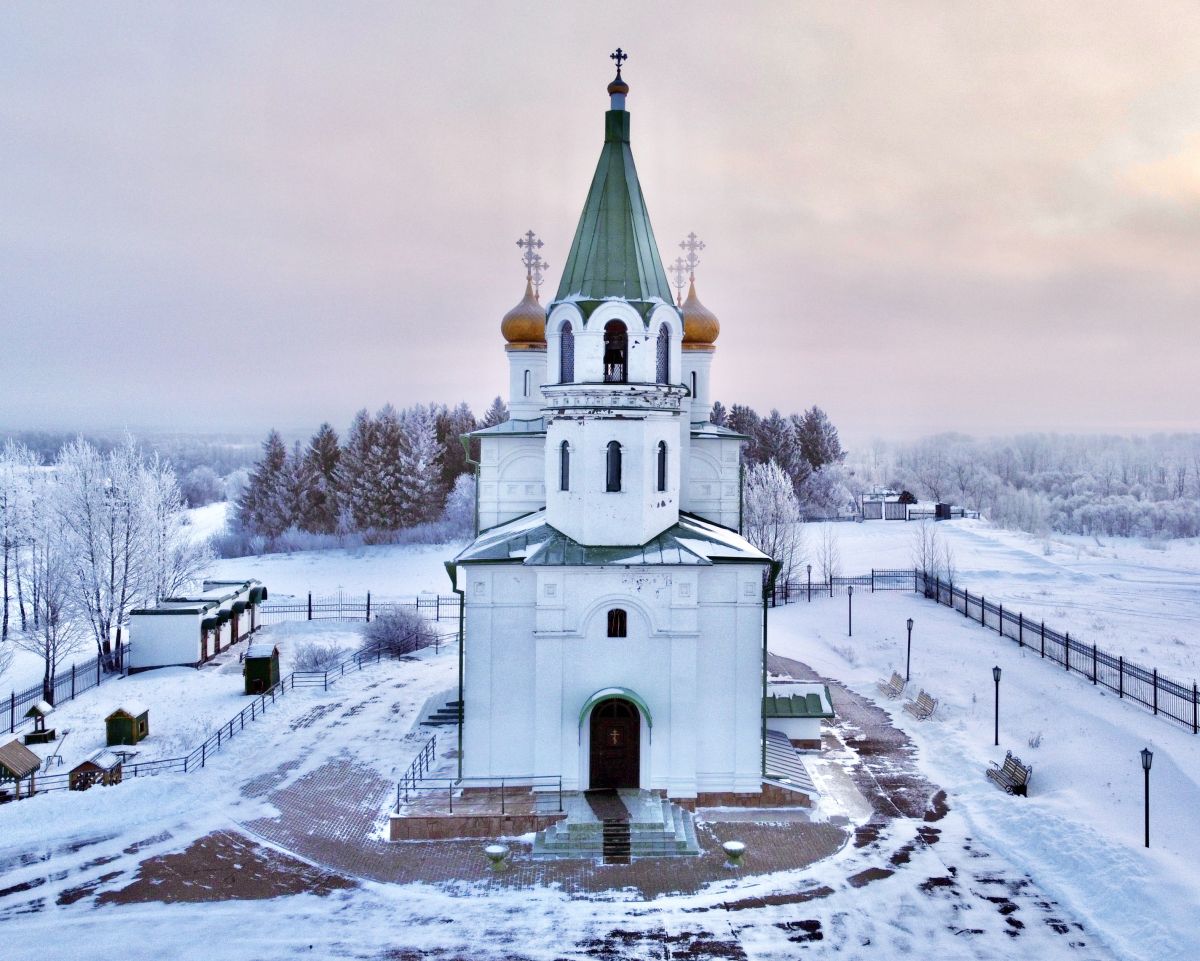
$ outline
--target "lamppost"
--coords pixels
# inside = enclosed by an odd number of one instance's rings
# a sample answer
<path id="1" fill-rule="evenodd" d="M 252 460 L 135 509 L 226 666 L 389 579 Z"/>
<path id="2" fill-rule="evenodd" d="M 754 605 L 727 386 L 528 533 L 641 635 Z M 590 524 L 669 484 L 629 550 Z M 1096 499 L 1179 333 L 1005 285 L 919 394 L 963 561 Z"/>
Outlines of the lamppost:
<path id="1" fill-rule="evenodd" d="M 1144 772 L 1145 782 L 1144 800 L 1145 808 L 1145 847 L 1149 849 L 1150 843 L 1150 812 L 1149 783 L 1150 773 L 1153 757 L 1153 753 L 1147 748 L 1143 748 L 1140 753 Z"/>
<path id="2" fill-rule="evenodd" d="M 999 698 L 999 689 L 1001 674 L 1001 668 L 998 666 L 994 666 L 992 672 L 995 684 L 995 736 L 994 743 L 997 747 L 999 743 L 998 736 Z"/>
<path id="3" fill-rule="evenodd" d="M 807 601 L 811 603 L 811 589 L 812 583 L 811 578 L 812 564 L 807 564 Z"/>
<path id="4" fill-rule="evenodd" d="M 847 588 L 848 594 L 848 636 L 852 636 L 852 608 L 853 586 L 849 584 Z"/>
<path id="5" fill-rule="evenodd" d="M 906 665 L 906 674 L 905 679 L 907 683 L 910 679 L 911 645 L 911 639 L 914 622 L 912 618 L 907 618 L 907 642 Z"/>

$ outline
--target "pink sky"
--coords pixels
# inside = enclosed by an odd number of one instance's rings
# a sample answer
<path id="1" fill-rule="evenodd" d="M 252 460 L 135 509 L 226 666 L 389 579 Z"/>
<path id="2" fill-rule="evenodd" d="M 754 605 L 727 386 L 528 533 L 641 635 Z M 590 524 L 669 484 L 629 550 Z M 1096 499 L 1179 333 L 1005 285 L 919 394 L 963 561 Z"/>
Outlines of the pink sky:
<path id="1" fill-rule="evenodd" d="M 523 292 L 517 237 L 531 227 L 545 240 L 553 293 L 601 145 L 611 48 L 627 49 L 634 154 L 665 261 L 692 229 L 708 243 L 697 275 L 700 297 L 723 321 L 714 370 L 715 396 L 769 410 L 824 406 L 849 441 L 957 430 L 978 435 L 1028 430 L 1127 432 L 1200 429 L 1196 364 L 1200 351 L 1200 8 L 1194 3 L 1059 3 L 963 4 L 419 4 L 4 4 L 0 21 L 0 426 L 238 428 L 344 426 L 358 407 L 466 398 L 478 410 L 506 385 L 499 319 Z"/>

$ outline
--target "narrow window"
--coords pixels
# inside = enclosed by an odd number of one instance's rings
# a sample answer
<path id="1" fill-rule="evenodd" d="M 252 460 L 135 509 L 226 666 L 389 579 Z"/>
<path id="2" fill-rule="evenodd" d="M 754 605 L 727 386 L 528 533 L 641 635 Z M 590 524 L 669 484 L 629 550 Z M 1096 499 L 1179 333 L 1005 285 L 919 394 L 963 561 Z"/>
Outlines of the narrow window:
<path id="1" fill-rule="evenodd" d="M 694 399 L 697 394 L 697 372 L 692 370 L 691 375 L 691 394 Z"/>
<path id="2" fill-rule="evenodd" d="M 560 334 L 560 366 L 559 383 L 571 383 L 574 379 L 574 342 L 572 326 L 569 321 L 563 324 Z"/>
<path id="3" fill-rule="evenodd" d="M 621 445 L 616 441 L 612 441 L 607 445 L 606 472 L 606 492 L 619 492 L 621 488 Z"/>
<path id="4" fill-rule="evenodd" d="M 627 383 L 627 371 L 628 339 L 625 325 L 619 321 L 610 321 L 605 325 L 604 338 L 604 383 Z"/>
<path id="5" fill-rule="evenodd" d="M 669 327 L 665 324 L 660 327 L 657 342 L 657 359 L 656 378 L 659 383 L 667 385 L 670 381 L 669 377 L 670 341 L 670 332 Z"/>
<path id="6" fill-rule="evenodd" d="M 570 491 L 570 451 L 568 441 L 563 441 L 560 446 L 560 490 L 565 491 Z"/>
<path id="7" fill-rule="evenodd" d="M 623 638 L 627 637 L 627 612 L 623 609 L 610 609 L 607 615 L 607 633 L 609 638 Z"/>
<path id="8" fill-rule="evenodd" d="M 528 369 L 524 371 L 523 390 L 523 397 L 529 397 L 530 393 L 531 379 L 531 373 Z"/>
<path id="9" fill-rule="evenodd" d="M 657 490 L 664 493 L 667 489 L 667 446 L 664 442 L 660 441 L 657 450 Z"/>

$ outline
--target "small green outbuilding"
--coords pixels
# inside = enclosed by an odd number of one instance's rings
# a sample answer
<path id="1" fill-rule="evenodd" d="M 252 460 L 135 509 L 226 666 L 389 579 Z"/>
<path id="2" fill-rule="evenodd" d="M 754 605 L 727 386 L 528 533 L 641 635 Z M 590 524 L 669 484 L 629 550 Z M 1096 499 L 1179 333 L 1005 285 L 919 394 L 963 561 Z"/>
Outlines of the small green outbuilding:
<path id="1" fill-rule="evenodd" d="M 245 693 L 249 695 L 265 693 L 279 683 L 280 677 L 278 648 L 269 641 L 255 641 L 249 645 L 245 654 L 243 670 L 245 685 Z"/>
<path id="2" fill-rule="evenodd" d="M 126 745 L 135 745 L 148 736 L 148 709 L 141 704 L 127 703 L 111 713 L 106 719 L 107 746 Z"/>

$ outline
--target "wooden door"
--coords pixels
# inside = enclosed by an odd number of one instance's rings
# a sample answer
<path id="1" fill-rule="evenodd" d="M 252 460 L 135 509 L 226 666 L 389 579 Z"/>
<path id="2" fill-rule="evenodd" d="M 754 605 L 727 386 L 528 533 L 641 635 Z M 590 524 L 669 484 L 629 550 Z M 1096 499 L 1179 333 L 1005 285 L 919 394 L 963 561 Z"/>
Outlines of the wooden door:
<path id="1" fill-rule="evenodd" d="M 602 702 L 593 709 L 591 717 L 590 756 L 590 789 L 638 788 L 640 777 L 640 712 L 631 702 L 617 697 Z"/>

